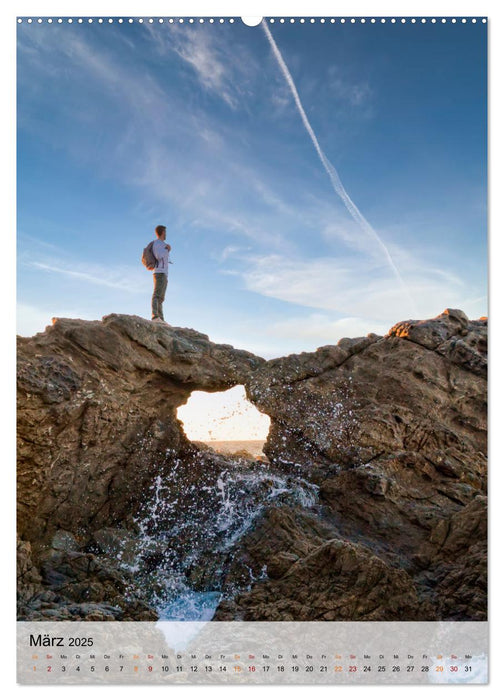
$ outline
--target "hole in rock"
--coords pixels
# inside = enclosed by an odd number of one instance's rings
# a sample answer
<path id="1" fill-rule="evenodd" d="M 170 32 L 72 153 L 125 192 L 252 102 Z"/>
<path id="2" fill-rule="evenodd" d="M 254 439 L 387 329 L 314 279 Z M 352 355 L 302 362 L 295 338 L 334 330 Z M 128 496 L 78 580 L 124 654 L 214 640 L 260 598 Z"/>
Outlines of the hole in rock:
<path id="1" fill-rule="evenodd" d="M 244 385 L 238 385 L 226 391 L 211 393 L 200 391 L 193 392 L 185 405 L 178 408 L 177 417 L 182 421 L 185 433 L 191 441 L 205 443 L 213 449 L 224 454 L 238 454 L 245 457 L 263 457 L 263 447 L 270 428 L 270 418 L 258 410 L 246 397 Z"/>

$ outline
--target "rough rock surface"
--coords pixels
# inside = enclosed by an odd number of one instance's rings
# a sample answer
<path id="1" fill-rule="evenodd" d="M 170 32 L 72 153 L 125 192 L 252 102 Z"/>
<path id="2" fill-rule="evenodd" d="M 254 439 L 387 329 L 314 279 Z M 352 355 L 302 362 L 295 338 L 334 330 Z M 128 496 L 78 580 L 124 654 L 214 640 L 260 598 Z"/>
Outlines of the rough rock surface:
<path id="1" fill-rule="evenodd" d="M 249 399 L 272 420 L 266 447 L 273 488 L 261 477 L 261 488 L 255 493 L 254 516 L 242 536 L 223 552 L 215 532 L 184 574 L 195 591 L 224 591 L 214 619 L 281 620 L 462 620 L 486 618 L 486 318 L 470 322 L 462 311 L 448 310 L 433 320 L 400 322 L 385 336 L 345 339 L 312 352 L 266 361 L 247 352 L 216 344 L 196 331 L 153 324 L 138 317 L 111 315 L 99 322 L 59 319 L 41 335 L 19 339 L 18 360 L 18 576 L 21 619 L 151 619 L 155 614 L 127 567 L 140 533 L 134 519 L 148 499 L 153 480 L 159 479 L 176 510 L 171 516 L 182 520 L 206 505 L 215 510 L 222 489 L 221 474 L 238 468 L 237 463 L 189 444 L 175 413 L 194 390 L 219 391 L 244 383 Z M 191 538 L 205 540 L 205 516 L 195 518 L 185 536 L 143 553 L 153 568 L 180 555 Z M 317 491 L 316 503 L 271 496 L 281 474 Z"/>
<path id="2" fill-rule="evenodd" d="M 238 595 L 233 601 L 221 603 L 216 620 L 230 619 L 283 621 L 287 620 L 320 621 L 352 620 L 357 621 L 390 620 L 418 620 L 433 619 L 431 609 L 421 604 L 412 579 L 405 571 L 391 566 L 367 549 L 336 538 L 325 542 L 302 558 L 292 563 L 280 577 L 256 586 L 249 592 Z"/>
<path id="3" fill-rule="evenodd" d="M 297 462 L 364 464 L 378 455 L 405 451 L 421 453 L 440 469 L 464 471 L 464 479 L 472 479 L 480 485 L 485 476 L 486 432 L 486 320 L 469 321 L 462 311 L 448 310 L 431 321 L 410 321 L 398 324 L 384 338 L 372 334 L 366 338 L 343 339 L 335 346 L 325 346 L 312 353 L 304 353 L 266 362 L 254 374 L 248 385 L 249 398 L 273 420 L 265 452 L 271 460 L 286 459 Z M 475 454 L 468 464 L 467 453 Z"/>
<path id="4" fill-rule="evenodd" d="M 28 620 L 65 620 L 114 621 L 157 620 L 157 613 L 137 595 L 133 577 L 113 566 L 109 566 L 90 553 L 82 551 L 75 541 L 70 543 L 71 534 L 67 533 L 56 533 L 50 546 L 39 552 L 37 567 L 33 563 L 29 543 L 18 541 L 18 617 Z M 60 534 L 68 538 L 64 545 L 57 540 Z"/>
<path id="5" fill-rule="evenodd" d="M 263 361 L 249 353 L 209 342 L 207 336 L 188 329 L 175 329 L 136 317 L 111 314 L 101 322 L 59 319 L 43 333 L 30 338 L 19 338 L 18 350 L 18 533 L 32 540 L 50 536 L 55 529 L 77 530 L 100 527 L 123 519 L 136 510 L 146 486 L 162 462 L 167 449 L 179 452 L 189 445 L 176 416 L 176 408 L 185 403 L 193 390 L 220 391 L 244 382 Z"/>

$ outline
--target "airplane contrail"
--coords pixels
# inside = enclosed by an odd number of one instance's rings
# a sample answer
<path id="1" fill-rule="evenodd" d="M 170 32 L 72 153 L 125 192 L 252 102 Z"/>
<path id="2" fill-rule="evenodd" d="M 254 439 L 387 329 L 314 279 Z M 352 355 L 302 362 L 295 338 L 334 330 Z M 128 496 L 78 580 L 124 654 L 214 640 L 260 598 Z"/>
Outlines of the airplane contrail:
<path id="1" fill-rule="evenodd" d="M 362 229 L 376 240 L 383 251 L 395 275 L 415 308 L 415 304 L 408 289 L 395 264 L 387 247 L 373 227 L 369 223 L 347 193 L 335 168 L 326 156 L 322 149 L 306 114 L 293 79 L 278 47 L 264 19 L 261 24 L 278 63 L 292 93 L 296 105 L 304 125 L 312 141 L 318 155 L 328 175 L 334 190 L 342 200 L 353 219 L 360 225 Z"/>

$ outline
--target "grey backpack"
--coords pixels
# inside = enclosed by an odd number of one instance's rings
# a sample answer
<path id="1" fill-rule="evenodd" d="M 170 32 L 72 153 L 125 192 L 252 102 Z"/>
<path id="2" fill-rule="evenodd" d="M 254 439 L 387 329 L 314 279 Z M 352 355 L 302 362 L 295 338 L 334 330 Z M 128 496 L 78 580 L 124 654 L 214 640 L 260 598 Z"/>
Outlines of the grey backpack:
<path id="1" fill-rule="evenodd" d="M 154 241 L 152 241 L 144 248 L 141 260 L 144 266 L 149 270 L 154 270 L 157 264 L 157 260 L 154 255 L 153 251 L 153 247 Z"/>

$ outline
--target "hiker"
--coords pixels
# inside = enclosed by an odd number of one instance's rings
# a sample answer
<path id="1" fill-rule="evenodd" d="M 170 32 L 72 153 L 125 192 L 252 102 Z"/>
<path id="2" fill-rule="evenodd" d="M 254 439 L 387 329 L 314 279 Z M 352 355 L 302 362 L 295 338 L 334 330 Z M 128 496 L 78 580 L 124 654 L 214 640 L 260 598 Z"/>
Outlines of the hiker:
<path id="1" fill-rule="evenodd" d="M 152 298 L 152 321 L 164 322 L 163 307 L 168 280 L 168 274 L 169 254 L 171 249 L 170 245 L 166 243 L 166 227 L 162 225 L 158 225 L 155 229 L 157 240 L 153 241 L 152 252 L 156 261 L 153 271 L 154 287 Z"/>

